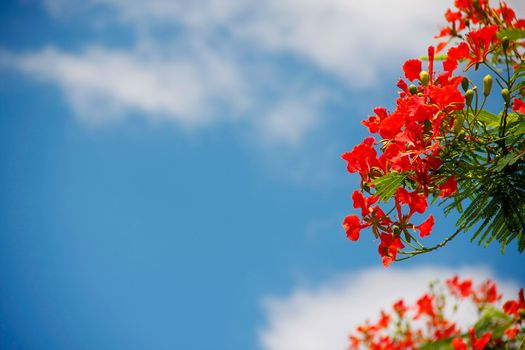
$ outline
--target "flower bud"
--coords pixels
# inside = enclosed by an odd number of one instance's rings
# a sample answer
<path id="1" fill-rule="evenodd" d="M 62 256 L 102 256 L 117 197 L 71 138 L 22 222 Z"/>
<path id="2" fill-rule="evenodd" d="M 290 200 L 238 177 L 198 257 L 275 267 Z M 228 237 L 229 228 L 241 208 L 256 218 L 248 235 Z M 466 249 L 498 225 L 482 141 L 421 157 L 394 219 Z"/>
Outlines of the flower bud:
<path id="1" fill-rule="evenodd" d="M 468 89 L 465 94 L 465 101 L 467 105 L 467 106 L 471 106 L 474 95 L 474 91 L 472 89 Z"/>
<path id="2" fill-rule="evenodd" d="M 462 131 L 464 120 L 463 116 L 460 112 L 459 114 L 457 114 L 455 119 L 454 122 L 454 131 L 456 134 L 460 134 L 461 130 Z"/>
<path id="3" fill-rule="evenodd" d="M 506 36 L 505 35 L 502 39 L 502 44 L 503 52 L 506 52 L 508 48 L 509 44 L 509 38 Z"/>
<path id="4" fill-rule="evenodd" d="M 490 76 L 492 75 L 486 75 L 483 80 L 483 93 L 485 97 L 488 97 L 490 94 L 492 86 L 493 80 L 494 79 Z"/>
<path id="5" fill-rule="evenodd" d="M 467 91 L 469 87 L 469 81 L 467 77 L 463 77 L 461 84 L 463 91 Z"/>
<path id="6" fill-rule="evenodd" d="M 509 105 L 510 103 L 510 94 L 509 90 L 505 88 L 506 89 L 502 89 L 501 94 L 506 104 Z"/>
<path id="7" fill-rule="evenodd" d="M 409 87 L 409 92 L 413 95 L 417 94 L 418 91 L 416 86 L 413 84 L 412 83 Z"/>
<path id="8" fill-rule="evenodd" d="M 428 72 L 423 70 L 420 73 L 420 80 L 422 85 L 424 86 L 428 85 L 430 77 Z"/>

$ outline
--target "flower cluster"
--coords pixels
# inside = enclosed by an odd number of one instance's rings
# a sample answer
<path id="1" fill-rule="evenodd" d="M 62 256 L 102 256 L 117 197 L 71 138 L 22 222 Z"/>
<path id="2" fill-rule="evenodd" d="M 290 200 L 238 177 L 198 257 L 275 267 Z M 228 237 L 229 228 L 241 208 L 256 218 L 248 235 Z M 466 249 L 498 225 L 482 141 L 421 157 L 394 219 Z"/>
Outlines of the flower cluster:
<path id="1" fill-rule="evenodd" d="M 411 184 L 406 188 L 402 186 L 398 187 L 393 198 L 396 218 L 386 215 L 376 203 L 379 198 L 373 195 L 366 197 L 362 191 L 355 191 L 352 196 L 354 207 L 361 209 L 361 218 L 351 215 L 346 218 L 343 224 L 349 239 L 357 240 L 361 229 L 371 227 L 375 235 L 381 239 L 379 252 L 386 267 L 396 258 L 397 249 L 405 247 L 400 238 L 400 233 L 411 236 L 409 229 L 418 230 L 421 238 L 430 235 L 434 221 L 432 214 L 423 223 L 416 225 L 411 221 L 415 213 L 422 214 L 427 210 L 429 193 L 439 192 L 441 197 L 448 197 L 456 191 L 457 186 L 454 176 L 442 178 L 438 171 L 441 164 L 440 153 L 440 137 L 447 131 L 442 128 L 446 125 L 452 126 L 454 121 L 450 112 L 464 109 L 464 97 L 458 88 L 462 80 L 460 76 L 453 76 L 451 71 L 446 71 L 434 78 L 433 69 L 433 59 L 434 47 L 429 47 L 429 57 L 428 72 L 422 70 L 422 62 L 416 59 L 407 61 L 403 67 L 406 78 L 410 81 L 418 80 L 418 86 L 413 85 L 409 87 L 403 79 L 398 82 L 398 86 L 401 90 L 396 109 L 390 114 L 383 108 L 376 108 L 373 115 L 363 122 L 370 132 L 380 135 L 381 155 L 377 155 L 374 138 L 368 137 L 350 152 L 343 154 L 342 158 L 347 162 L 348 172 L 358 172 L 361 176 L 363 188 L 368 189 L 375 185 L 373 180 L 392 174 L 404 174 L 403 181 Z"/>
<path id="2" fill-rule="evenodd" d="M 464 153 L 479 158 L 481 153 L 487 151 L 483 165 L 476 168 L 478 179 L 483 176 L 478 169 L 484 169 L 500 155 L 492 156 L 496 145 L 501 146 L 501 137 L 505 138 L 506 123 L 497 130 L 497 135 L 479 116 L 492 87 L 492 76 L 487 75 L 483 83 L 483 102 L 478 109 L 479 92 L 465 76 L 453 75 L 461 61 L 467 62 L 465 70 L 487 63 L 487 56 L 491 54 L 494 60 L 504 54 L 507 70 L 510 64 L 517 67 L 524 62 L 517 49 L 521 45 L 517 40 L 499 39 L 497 34 L 504 30 L 525 28 L 525 20 L 517 19 L 513 10 L 503 3 L 496 9 L 492 9 L 486 1 L 463 1 L 455 0 L 457 11 L 448 10 L 445 16 L 449 25 L 442 30 L 439 37 L 459 38 L 461 43 L 448 49 L 446 58 L 442 63 L 443 69 L 440 74 L 434 70 L 436 50 L 443 50 L 447 42 L 438 43 L 437 49 L 432 46 L 428 48 L 427 66 L 425 71 L 421 59 L 409 59 L 403 65 L 404 79 L 398 81 L 399 94 L 394 111 L 390 112 L 381 107 L 374 109 L 374 114 L 362 122 L 371 134 L 379 135 L 379 140 L 371 136 L 367 137 L 350 151 L 342 155 L 350 173 L 358 173 L 361 178 L 361 189 L 352 193 L 353 207 L 360 210 L 360 215 L 351 214 L 344 219 L 343 224 L 348 239 L 355 241 L 359 239 L 361 230 L 370 228 L 375 237 L 380 240 L 378 251 L 385 267 L 397 258 L 398 252 L 413 255 L 431 250 L 422 245 L 415 236 L 423 238 L 431 234 L 435 220 L 432 215 L 420 218 L 427 210 L 430 197 L 445 199 L 458 195 L 458 185 L 463 181 L 472 181 L 474 171 L 457 173 L 456 163 L 463 163 Z M 513 91 L 515 97 L 512 106 L 517 115 L 524 114 L 523 88 L 516 88 L 517 75 L 505 82 L 508 86 L 507 95 L 501 90 L 505 104 L 505 120 Z M 458 151 L 460 142 L 473 144 L 468 150 Z M 410 254 L 402 251 L 407 245 L 414 249 Z M 499 153 L 507 153 L 510 147 L 507 143 Z M 513 147 L 521 153 L 523 144 Z M 390 204 L 389 209 L 385 209 L 381 202 Z M 471 29 L 464 37 L 460 32 Z M 511 61 L 511 52 L 515 53 Z"/>
<path id="3" fill-rule="evenodd" d="M 522 288 L 519 293 L 519 299 L 505 302 L 502 309 L 495 307 L 501 298 L 495 283 L 489 280 L 475 287 L 471 279 L 461 280 L 456 276 L 446 281 L 445 286 L 438 284 L 431 284 L 430 291 L 424 294 L 411 306 L 402 299 L 394 303 L 390 312 L 382 311 L 378 321 L 374 323 L 367 322 L 363 325 L 359 326 L 349 338 L 349 350 L 369 349 L 380 350 L 411 350 L 418 349 L 430 344 L 440 344 L 444 348 L 451 348 L 455 350 L 514 349 L 519 349 L 519 340 L 525 335 L 525 305 Z M 473 303 L 477 306 L 479 321 L 464 331 L 453 319 L 454 314 L 450 314 L 450 307 L 457 311 L 459 306 L 468 302 Z"/>

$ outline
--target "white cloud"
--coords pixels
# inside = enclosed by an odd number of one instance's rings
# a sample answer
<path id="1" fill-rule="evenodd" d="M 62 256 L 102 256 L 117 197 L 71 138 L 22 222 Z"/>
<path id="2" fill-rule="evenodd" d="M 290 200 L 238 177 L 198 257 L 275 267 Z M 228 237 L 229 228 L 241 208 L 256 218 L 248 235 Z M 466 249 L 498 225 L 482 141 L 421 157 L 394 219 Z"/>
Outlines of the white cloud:
<path id="1" fill-rule="evenodd" d="M 488 269 L 480 267 L 476 268 L 467 267 L 458 269 L 444 267 L 429 266 L 420 268 L 401 269 L 391 268 L 387 270 L 378 268 L 362 271 L 354 275 L 344 276 L 315 288 L 298 288 L 286 297 L 267 296 L 263 298 L 263 306 L 268 323 L 259 333 L 261 347 L 266 350 L 307 350 L 344 349 L 348 346 L 347 337 L 356 327 L 367 319 L 375 322 L 381 309 L 388 309 L 398 298 L 403 298 L 408 302 L 413 302 L 427 290 L 429 281 L 436 279 L 444 280 L 456 274 L 464 278 L 470 277 L 479 283 L 488 278 L 494 279 L 494 275 Z M 517 286 L 514 282 L 495 279 L 498 283 L 499 288 L 508 298 L 513 298 L 517 292 Z M 471 324 L 475 311 L 467 308 L 457 315 L 457 322 L 464 325 Z"/>
<path id="2" fill-rule="evenodd" d="M 416 0 L 381 1 L 315 0 L 225 1 L 215 0 L 187 1 L 147 0 L 98 0 L 72 2 L 60 0 L 47 0 L 43 3 L 54 17 L 67 16 L 76 11 L 91 16 L 103 12 L 105 21 L 126 23 L 135 34 L 135 44 L 130 48 L 118 50 L 87 42 L 83 51 L 73 53 L 50 47 L 35 52 L 10 56 L 10 66 L 30 75 L 58 85 L 78 116 L 89 123 L 100 123 L 122 118 L 134 111 L 151 119 L 169 119 L 185 126 L 208 125 L 213 122 L 236 119 L 250 119 L 261 140 L 270 144 L 288 144 L 297 145 L 323 122 L 323 107 L 329 94 L 326 86 L 313 82 L 296 87 L 277 73 L 281 69 L 274 63 L 279 55 L 286 54 L 308 63 L 313 68 L 344 80 L 354 86 L 372 83 L 391 61 L 392 57 L 412 55 L 424 40 L 429 40 L 438 27 L 427 23 L 438 23 L 440 19 L 435 10 L 444 6 L 441 0 L 426 5 Z M 159 38 L 154 34 L 157 27 L 172 28 L 183 28 L 173 37 Z M 258 59 L 246 62 L 245 55 L 255 55 Z M 94 7 L 103 7 L 106 11 L 89 12 Z M 394 11 L 395 6 L 405 6 L 405 11 Z M 280 96 L 269 101 L 260 96 Z M 264 77 L 258 72 L 265 70 L 271 73 Z"/>
<path id="3" fill-rule="evenodd" d="M 220 0 L 180 1 L 155 0 L 91 0 L 92 6 L 108 6 L 115 10 L 119 19 L 141 26 L 179 23 L 190 32 L 212 37 L 219 29 L 228 32 L 237 44 L 247 45 L 252 49 L 273 53 L 289 53 L 336 77 L 341 78 L 353 86 L 370 85 L 379 79 L 379 74 L 390 66 L 390 62 L 423 54 L 442 24 L 444 11 L 452 4 L 452 0 L 443 1 L 395 0 L 391 1 L 377 0 L 285 0 L 252 1 L 246 0 L 224 2 Z M 47 7 L 53 14 L 63 7 L 63 0 L 46 0 Z"/>
<path id="4" fill-rule="evenodd" d="M 257 129 L 262 135 L 265 142 L 271 144 L 275 141 L 284 141 L 288 144 L 293 145 L 299 144 L 305 133 L 317 126 L 322 113 L 319 107 L 325 99 L 325 94 L 321 91 L 308 91 L 298 96 L 285 96 L 269 110 L 264 118 L 257 120 Z"/>
<path id="5" fill-rule="evenodd" d="M 342 76 L 350 85 L 369 84 L 376 78 L 381 67 L 389 64 L 388 55 L 410 55 L 420 41 L 431 37 L 426 16 L 424 21 L 417 18 L 433 14 L 432 8 L 442 6 L 442 1 L 428 7 L 415 0 L 401 0 L 408 10 L 400 12 L 402 17 L 393 17 L 390 3 L 378 2 L 365 5 L 362 1 L 325 0 L 321 1 L 272 0 L 263 2 L 246 0 L 231 2 L 215 0 L 185 1 L 147 0 L 92 0 L 89 5 L 109 7 L 117 21 L 124 21 L 136 29 L 137 43 L 133 49 L 117 51 L 99 46 L 89 48 L 80 53 L 71 53 L 50 49 L 18 56 L 14 66 L 27 73 L 58 84 L 78 115 L 88 122 L 101 122 L 122 117 L 131 111 L 139 111 L 152 119 L 167 118 L 185 125 L 200 125 L 219 120 L 250 116 L 261 140 L 269 144 L 300 144 L 304 137 L 322 124 L 324 100 L 329 96 L 318 84 L 289 89 L 291 83 L 276 74 L 278 68 L 268 63 L 251 65 L 239 58 L 248 53 L 272 60 L 272 55 L 289 54 L 335 76 Z M 158 26 L 173 27 L 174 23 L 184 28 L 184 38 L 159 42 L 148 29 Z M 48 0 L 43 3 L 53 16 L 68 15 L 76 9 L 71 3 L 61 0 Z M 262 101 L 259 97 L 269 92 L 280 96 L 270 101 Z M 76 10 L 89 12 L 87 2 L 79 2 Z M 267 70 L 271 73 L 262 79 L 257 70 Z M 389 37 L 397 35 L 400 40 L 396 43 Z M 269 84 L 264 79 L 274 79 Z M 424 28 L 412 29 L 423 24 Z M 227 33 L 221 37 L 218 32 Z"/>
<path id="6" fill-rule="evenodd" d="M 225 101 L 233 112 L 245 108 L 248 102 L 244 92 L 248 90 L 232 62 L 202 48 L 193 50 L 192 55 L 166 58 L 153 56 L 136 51 L 125 52 L 92 47 L 79 54 L 69 54 L 50 47 L 35 53 L 12 56 L 4 62 L 32 76 L 57 83 L 62 89 L 66 97 L 79 115 L 92 121 L 97 122 L 121 116 L 125 113 L 136 110 L 147 113 L 150 118 L 169 118 L 189 126 L 207 123 L 218 115 L 212 110 Z M 234 115 L 226 112 L 221 116 Z"/>
<path id="7" fill-rule="evenodd" d="M 267 83 L 262 80 L 275 79 L 271 73 L 262 78 L 259 85 L 253 83 L 253 76 L 261 77 L 261 73 L 239 63 L 233 55 L 207 46 L 191 43 L 176 51 L 140 47 L 127 51 L 109 49 L 96 46 L 89 47 L 79 53 L 68 53 L 51 46 L 28 54 L 16 54 L 0 49 L 0 67 L 13 68 L 38 80 L 54 83 L 59 86 L 78 117 L 89 124 L 99 124 L 124 118 L 134 112 L 153 120 L 172 120 L 186 127 L 209 125 L 214 122 L 247 119 L 261 142 L 269 144 L 299 144 L 307 133 L 320 124 L 325 96 L 321 89 L 300 84 L 283 87 L 273 81 Z M 269 101 L 256 97 L 266 91 L 279 97 Z"/>
<path id="8" fill-rule="evenodd" d="M 433 42 L 432 37 L 438 30 L 445 10 L 449 1 L 433 1 L 403 0 L 391 1 L 373 0 L 369 1 L 349 0 L 271 0 L 264 3 L 250 12 L 250 19 L 244 26 L 231 28 L 248 40 L 254 40 L 269 50 L 289 52 L 304 58 L 323 70 L 342 78 L 353 86 L 369 86 L 377 81 L 381 72 L 391 68 L 391 64 L 402 58 L 423 55 L 427 46 Z"/>
<path id="9" fill-rule="evenodd" d="M 88 18 L 99 31 L 110 31 L 113 25 L 128 29 L 134 36 L 135 43 L 127 48 L 114 49 L 98 43 L 85 43 L 81 52 L 67 52 L 54 46 L 29 53 L 8 55 L 11 66 L 32 76 L 57 84 L 78 116 L 89 123 L 99 123 L 118 119 L 137 111 L 146 118 L 172 120 L 184 126 L 200 126 L 219 121 L 238 119 L 248 120 L 263 141 L 273 144 L 299 145 L 310 133 L 322 126 L 326 99 L 334 94 L 335 87 L 318 79 L 288 91 L 297 75 L 283 76 L 287 70 L 280 67 L 280 58 L 288 57 L 301 64 L 305 74 L 315 74 L 344 82 L 347 86 L 360 89 L 373 86 L 385 71 L 396 69 L 402 60 L 423 54 L 442 24 L 444 10 L 452 4 L 452 0 L 421 1 L 417 0 L 269 0 L 265 1 L 247 0 L 228 1 L 216 0 L 92 0 L 86 1 L 44 0 L 43 4 L 51 15 L 57 18 Z M 270 72 L 265 77 L 259 72 Z"/>

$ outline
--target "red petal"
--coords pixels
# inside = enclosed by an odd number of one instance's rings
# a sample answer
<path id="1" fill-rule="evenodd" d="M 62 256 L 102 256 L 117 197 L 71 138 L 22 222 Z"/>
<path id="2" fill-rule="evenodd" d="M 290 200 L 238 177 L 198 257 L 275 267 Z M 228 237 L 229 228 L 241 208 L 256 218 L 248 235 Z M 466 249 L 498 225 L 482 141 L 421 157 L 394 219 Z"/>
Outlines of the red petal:
<path id="1" fill-rule="evenodd" d="M 455 350 L 466 350 L 468 349 L 466 344 L 464 343 L 462 338 L 454 338 L 451 343 L 451 344 Z"/>
<path id="2" fill-rule="evenodd" d="M 418 79 L 422 68 L 422 62 L 418 59 L 411 59 L 409 60 L 408 60 L 404 63 L 402 68 L 404 72 L 407 79 L 411 81 Z"/>
<path id="3" fill-rule="evenodd" d="M 382 262 L 385 268 L 386 268 L 391 264 L 393 260 L 392 257 L 388 256 L 384 256 L 383 258 L 382 256 Z"/>
<path id="4" fill-rule="evenodd" d="M 513 103 L 513 108 L 512 106 L 513 111 L 517 112 L 521 114 L 525 114 L 525 102 L 517 98 L 514 98 Z"/>
<path id="5" fill-rule="evenodd" d="M 343 226 L 346 232 L 348 240 L 357 241 L 359 238 L 359 236 L 361 228 L 361 223 L 359 218 L 355 215 L 350 215 L 345 218 L 343 222 Z"/>
<path id="6" fill-rule="evenodd" d="M 420 232 L 420 237 L 423 238 L 429 235 L 430 235 L 431 232 L 435 222 L 433 215 L 430 215 L 427 219 L 426 221 L 425 221 L 420 225 L 416 227 Z"/>
<path id="7" fill-rule="evenodd" d="M 448 197 L 449 196 L 453 194 L 457 191 L 457 183 L 454 176 L 450 176 L 444 183 L 439 186 L 440 192 L 440 198 Z"/>

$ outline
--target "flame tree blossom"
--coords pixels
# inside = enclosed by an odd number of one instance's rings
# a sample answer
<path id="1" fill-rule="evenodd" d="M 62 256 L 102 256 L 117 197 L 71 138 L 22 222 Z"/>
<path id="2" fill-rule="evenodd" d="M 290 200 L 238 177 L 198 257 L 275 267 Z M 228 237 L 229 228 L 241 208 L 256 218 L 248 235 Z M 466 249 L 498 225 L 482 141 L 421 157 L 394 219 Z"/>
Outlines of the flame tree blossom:
<path id="1" fill-rule="evenodd" d="M 501 297 L 494 281 L 489 280 L 477 285 L 470 279 L 462 279 L 455 276 L 442 283 L 437 282 L 431 283 L 428 291 L 411 304 L 402 299 L 395 302 L 390 310 L 383 310 L 376 322 L 367 321 L 358 327 L 349 337 L 348 350 L 372 349 L 377 350 L 404 350 L 427 349 L 474 350 L 504 349 L 513 350 L 520 349 L 525 338 L 525 303 L 522 288 L 519 293 L 518 300 L 507 300 L 501 308 Z M 474 304 L 478 313 L 478 321 L 463 330 L 454 320 L 454 316 L 463 304 Z"/>
<path id="2" fill-rule="evenodd" d="M 342 223 L 348 238 L 353 241 L 360 240 L 362 230 L 370 230 L 379 243 L 378 252 L 385 267 L 397 260 L 402 260 L 440 248 L 461 232 L 472 231 L 472 239 L 486 245 L 494 240 L 499 241 L 503 250 L 512 240 L 518 241 L 518 251 L 525 251 L 525 81 L 525 20 L 517 18 L 515 13 L 505 2 L 500 2 L 498 7 L 491 7 L 488 1 L 476 0 L 454 1 L 455 9 L 448 9 L 444 16 L 447 24 L 437 37 L 442 41 L 428 48 L 426 57 L 409 59 L 402 66 L 404 77 L 397 82 L 398 96 L 392 111 L 377 106 L 369 117 L 361 122 L 372 135 L 341 156 L 349 173 L 359 173 L 361 187 L 352 194 L 353 208 L 361 212 L 349 214 Z M 454 211 L 460 213 L 456 231 L 447 235 L 441 243 L 427 248 L 421 240 L 434 235 L 435 218 L 427 213 L 429 205 L 438 200 L 446 205 L 445 214 Z M 484 109 L 494 84 L 501 88 L 498 105 L 501 109 L 497 114 Z M 477 85 L 463 73 L 482 68 L 490 73 Z M 436 54 L 439 50 L 447 53 L 442 58 L 442 70 L 438 69 Z"/>

